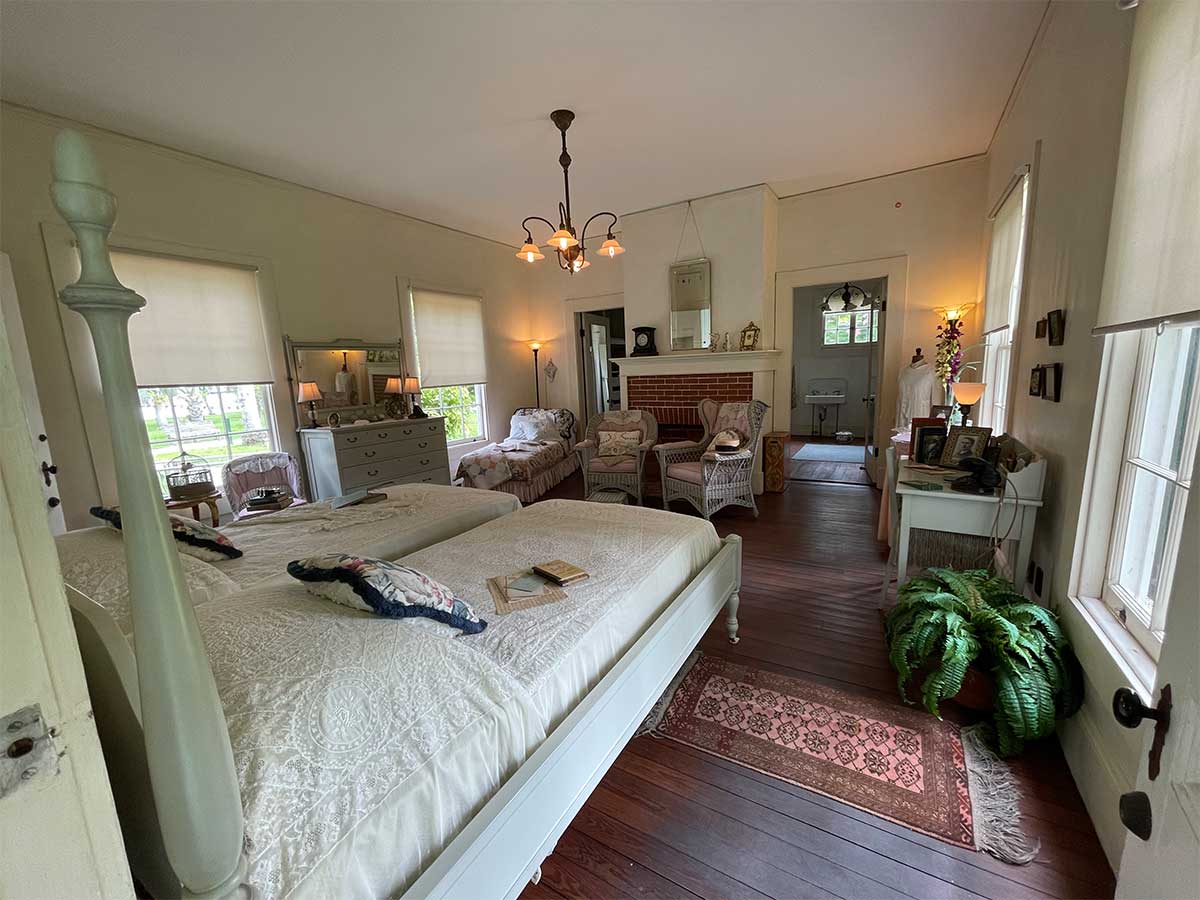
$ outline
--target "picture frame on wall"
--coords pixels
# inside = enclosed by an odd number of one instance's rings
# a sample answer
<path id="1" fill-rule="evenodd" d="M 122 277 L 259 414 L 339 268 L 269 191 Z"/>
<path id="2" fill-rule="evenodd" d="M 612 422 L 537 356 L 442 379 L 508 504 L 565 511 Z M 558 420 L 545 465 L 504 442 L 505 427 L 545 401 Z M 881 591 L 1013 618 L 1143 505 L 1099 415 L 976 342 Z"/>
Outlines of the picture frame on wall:
<path id="1" fill-rule="evenodd" d="M 912 431 L 911 452 L 913 461 L 919 464 L 938 465 L 940 460 L 946 439 L 945 425 L 933 425 L 916 428 Z"/>
<path id="2" fill-rule="evenodd" d="M 1035 326 L 1035 339 L 1043 339 L 1047 337 L 1048 323 L 1047 318 L 1043 318 L 1036 321 Z"/>
<path id="3" fill-rule="evenodd" d="M 1056 363 L 1043 367 L 1043 391 L 1042 396 L 1046 399 L 1055 402 L 1060 402 L 1061 398 L 1062 368 L 1062 363 Z"/>
<path id="4" fill-rule="evenodd" d="M 956 467 L 967 457 L 982 457 L 986 450 L 992 429 L 988 427 L 952 426 L 946 438 L 940 460 L 940 465 Z"/>
<path id="5" fill-rule="evenodd" d="M 1049 346 L 1062 346 L 1065 340 L 1065 313 L 1063 309 L 1056 309 L 1050 311 L 1047 315 L 1048 340 Z"/>
<path id="6" fill-rule="evenodd" d="M 1045 374 L 1043 366 L 1036 366 L 1031 371 L 1029 387 L 1029 396 L 1040 397 L 1044 395 L 1045 385 Z"/>

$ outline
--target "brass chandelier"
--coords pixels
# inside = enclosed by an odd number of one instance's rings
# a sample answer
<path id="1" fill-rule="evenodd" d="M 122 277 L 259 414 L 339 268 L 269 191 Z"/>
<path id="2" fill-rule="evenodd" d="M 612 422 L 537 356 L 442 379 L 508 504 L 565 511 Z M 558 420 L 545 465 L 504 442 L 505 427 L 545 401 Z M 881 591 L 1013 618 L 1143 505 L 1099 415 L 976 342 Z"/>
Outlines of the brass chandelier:
<path id="1" fill-rule="evenodd" d="M 572 224 L 568 169 L 572 160 L 567 150 L 566 133 L 575 118 L 574 111 L 563 109 L 552 111 L 550 118 L 561 133 L 561 150 L 559 161 L 563 171 L 565 202 L 559 202 L 559 223 L 557 230 L 551 221 L 539 216 L 529 216 L 521 222 L 527 236 L 525 242 L 516 255 L 518 259 L 531 263 L 545 258 L 534 242 L 529 226 L 530 221 L 540 221 L 549 226 L 553 233 L 545 246 L 555 250 L 560 268 L 572 275 L 590 265 L 585 244 L 588 228 L 596 218 L 609 217 L 606 239 L 596 252 L 611 258 L 626 251 L 614 237 L 612 230 L 619 218 L 611 212 L 599 212 L 588 218 L 578 236 Z"/>

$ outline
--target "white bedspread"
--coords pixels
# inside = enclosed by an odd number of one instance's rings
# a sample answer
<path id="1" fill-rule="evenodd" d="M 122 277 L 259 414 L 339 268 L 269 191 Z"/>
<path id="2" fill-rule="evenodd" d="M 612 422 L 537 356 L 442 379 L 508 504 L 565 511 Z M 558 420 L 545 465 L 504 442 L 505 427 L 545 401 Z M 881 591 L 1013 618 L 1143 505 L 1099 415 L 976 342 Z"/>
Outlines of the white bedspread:
<path id="1" fill-rule="evenodd" d="M 483 523 L 521 508 L 517 498 L 502 493 L 445 485 L 413 484 L 392 486 L 381 489 L 388 499 L 377 503 L 331 510 L 327 501 L 289 508 L 280 512 L 235 522 L 220 529 L 245 553 L 242 557 L 212 564 L 244 588 L 275 578 L 287 583 L 286 564 L 292 560 L 321 553 L 346 553 L 385 559 L 393 559 L 471 529 Z"/>
<path id="2" fill-rule="evenodd" d="M 311 597 L 301 586 L 267 587 L 205 605 L 197 612 L 228 720 L 246 815 L 251 881 L 265 899 L 306 897 L 377 898 L 397 895 L 407 887 L 719 549 L 718 536 L 705 520 L 640 508 L 548 500 L 404 558 L 472 602 L 490 625 L 476 636 L 424 619 L 385 620 Z M 548 606 L 497 616 L 484 580 L 553 558 L 567 559 L 589 570 L 591 579 L 568 588 L 568 599 Z"/>

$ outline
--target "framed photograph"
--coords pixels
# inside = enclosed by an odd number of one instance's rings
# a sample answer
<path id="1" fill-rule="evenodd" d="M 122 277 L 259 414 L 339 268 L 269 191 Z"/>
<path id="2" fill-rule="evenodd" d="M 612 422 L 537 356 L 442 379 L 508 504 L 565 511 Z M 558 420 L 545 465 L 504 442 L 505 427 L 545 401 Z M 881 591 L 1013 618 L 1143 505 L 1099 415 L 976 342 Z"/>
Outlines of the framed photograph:
<path id="1" fill-rule="evenodd" d="M 967 457 L 983 457 L 992 431 L 990 427 L 951 426 L 945 441 L 940 460 L 940 465 L 956 467 Z"/>
<path id="2" fill-rule="evenodd" d="M 914 429 L 910 447 L 912 460 L 917 463 L 932 465 L 938 465 L 943 451 L 946 438 L 946 433 L 944 425 L 933 425 Z"/>
<path id="3" fill-rule="evenodd" d="M 1036 397 L 1044 396 L 1045 388 L 1045 371 L 1043 367 L 1037 366 L 1032 369 L 1030 378 L 1029 389 L 1029 395 Z"/>
<path id="4" fill-rule="evenodd" d="M 1050 346 L 1059 346 L 1063 345 L 1065 338 L 1065 313 L 1063 309 L 1050 310 L 1047 315 L 1048 335 L 1048 341 Z"/>
<path id="5" fill-rule="evenodd" d="M 1055 363 L 1042 368 L 1043 389 L 1042 396 L 1046 399 L 1056 402 L 1061 401 L 1062 363 Z"/>
<path id="6" fill-rule="evenodd" d="M 1046 318 L 1043 318 L 1036 321 L 1035 326 L 1035 338 L 1042 339 L 1047 336 L 1047 329 L 1048 323 Z"/>
<path id="7" fill-rule="evenodd" d="M 930 417 L 946 420 L 948 421 L 953 413 L 953 407 L 948 405 L 936 405 L 931 408 Z"/>
<path id="8" fill-rule="evenodd" d="M 945 418 L 927 417 L 922 418 L 916 417 L 912 419 L 910 427 L 910 434 L 915 434 L 916 430 L 923 427 L 928 427 L 935 426 L 939 427 L 944 431 L 946 430 L 947 422 Z"/>

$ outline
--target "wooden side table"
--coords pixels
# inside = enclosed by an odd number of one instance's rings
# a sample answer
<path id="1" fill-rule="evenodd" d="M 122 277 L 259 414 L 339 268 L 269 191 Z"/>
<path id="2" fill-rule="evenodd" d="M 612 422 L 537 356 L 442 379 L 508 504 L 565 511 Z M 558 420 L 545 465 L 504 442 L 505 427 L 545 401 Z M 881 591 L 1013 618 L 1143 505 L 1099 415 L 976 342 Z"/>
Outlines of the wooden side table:
<path id="1" fill-rule="evenodd" d="M 170 511 L 190 509 L 194 519 L 200 520 L 200 505 L 206 505 L 211 515 L 213 527 L 218 527 L 220 523 L 220 514 L 217 501 L 222 497 L 219 491 L 214 493 L 200 497 L 188 499 L 176 500 L 169 498 L 164 498 L 166 508 Z"/>
<path id="2" fill-rule="evenodd" d="M 767 433 L 764 437 L 764 455 L 763 459 L 764 487 L 767 492 L 784 492 L 787 483 L 786 474 L 786 452 L 787 442 L 790 436 L 788 431 L 774 431 Z"/>

